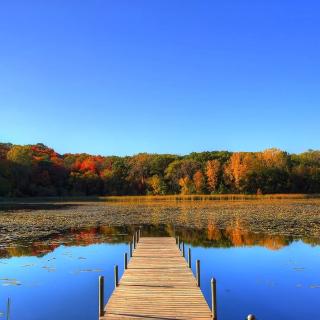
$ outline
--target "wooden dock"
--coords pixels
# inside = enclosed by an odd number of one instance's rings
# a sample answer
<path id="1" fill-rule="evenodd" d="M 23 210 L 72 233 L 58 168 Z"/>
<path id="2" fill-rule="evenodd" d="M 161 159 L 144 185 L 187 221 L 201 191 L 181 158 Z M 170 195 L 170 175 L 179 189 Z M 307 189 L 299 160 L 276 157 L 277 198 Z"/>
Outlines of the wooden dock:
<path id="1" fill-rule="evenodd" d="M 115 319 L 164 319 L 168 320 L 173 319 L 212 319 L 212 313 L 198 285 L 198 283 L 176 242 L 176 238 L 166 237 L 141 237 L 134 250 L 132 256 L 127 265 L 127 268 L 119 282 L 117 279 L 117 267 L 115 270 L 116 274 L 115 289 L 106 306 L 100 310 L 100 320 Z M 100 282 L 100 291 L 102 290 Z M 103 298 L 100 298 L 102 304 Z"/>

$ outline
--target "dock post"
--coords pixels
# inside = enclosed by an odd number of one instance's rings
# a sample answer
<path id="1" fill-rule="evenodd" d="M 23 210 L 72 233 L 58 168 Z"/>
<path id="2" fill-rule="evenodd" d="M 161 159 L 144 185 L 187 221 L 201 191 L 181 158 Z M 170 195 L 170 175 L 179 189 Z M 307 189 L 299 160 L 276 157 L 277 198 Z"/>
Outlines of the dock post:
<path id="1" fill-rule="evenodd" d="M 114 268 L 114 281 L 115 289 L 118 285 L 118 265 L 115 265 Z"/>
<path id="2" fill-rule="evenodd" d="M 129 243 L 129 247 L 130 259 L 132 256 L 132 242 Z"/>
<path id="3" fill-rule="evenodd" d="M 197 285 L 199 288 L 201 283 L 200 282 L 200 260 L 196 260 L 196 273 Z"/>
<path id="4" fill-rule="evenodd" d="M 99 276 L 99 317 L 103 316 L 104 314 L 104 276 Z"/>
<path id="5" fill-rule="evenodd" d="M 139 240 L 140 242 L 141 234 L 141 228 L 139 228 Z"/>
<path id="6" fill-rule="evenodd" d="M 124 253 L 124 268 L 126 271 L 127 267 L 127 253 Z"/>
<path id="7" fill-rule="evenodd" d="M 188 248 L 188 265 L 191 270 L 191 248 Z"/>
<path id="8" fill-rule="evenodd" d="M 135 232 L 133 235 L 133 249 L 137 248 L 136 247 L 136 241 Z"/>
<path id="9" fill-rule="evenodd" d="M 252 314 L 250 314 L 247 316 L 247 320 L 256 320 L 256 317 Z"/>
<path id="10" fill-rule="evenodd" d="M 180 237 L 178 235 L 178 241 L 177 239 L 178 243 L 178 247 L 180 251 Z"/>
<path id="11" fill-rule="evenodd" d="M 138 231 L 135 232 L 136 236 L 136 243 L 140 242 L 139 241 L 139 236 Z"/>
<path id="12" fill-rule="evenodd" d="M 185 245 L 183 240 L 182 245 L 182 252 L 184 258 L 185 256 Z"/>
<path id="13" fill-rule="evenodd" d="M 7 314 L 6 319 L 9 320 L 10 318 L 10 314 L 11 300 L 12 299 L 8 298 L 7 303 Z"/>
<path id="14" fill-rule="evenodd" d="M 211 287 L 212 303 L 212 318 L 213 320 L 217 320 L 217 309 L 216 292 L 216 282 L 215 278 L 212 278 L 211 281 Z"/>

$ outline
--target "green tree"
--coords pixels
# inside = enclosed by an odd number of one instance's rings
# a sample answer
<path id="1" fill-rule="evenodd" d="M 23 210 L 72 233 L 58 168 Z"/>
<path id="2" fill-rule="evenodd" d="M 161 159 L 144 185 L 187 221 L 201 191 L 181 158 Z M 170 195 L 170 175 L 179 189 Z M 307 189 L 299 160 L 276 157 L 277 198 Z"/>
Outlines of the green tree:
<path id="1" fill-rule="evenodd" d="M 26 166 L 31 166 L 32 164 L 33 158 L 33 154 L 31 149 L 27 146 L 21 146 L 15 145 L 8 151 L 7 155 L 7 159 L 13 162 Z"/>
<path id="2" fill-rule="evenodd" d="M 192 180 L 195 173 L 201 167 L 199 163 L 193 160 L 185 159 L 181 159 L 183 160 L 176 160 L 170 163 L 166 170 L 165 171 L 165 178 L 168 183 L 169 191 L 173 193 L 179 193 L 180 191 L 181 184 L 180 183 L 180 179 L 184 179 L 189 178 L 187 179 Z"/>

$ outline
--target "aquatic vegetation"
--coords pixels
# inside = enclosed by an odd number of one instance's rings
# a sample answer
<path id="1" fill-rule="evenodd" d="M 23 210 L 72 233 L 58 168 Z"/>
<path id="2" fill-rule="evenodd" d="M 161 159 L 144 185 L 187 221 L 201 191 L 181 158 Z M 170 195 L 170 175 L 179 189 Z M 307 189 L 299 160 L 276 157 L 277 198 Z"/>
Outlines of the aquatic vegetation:
<path id="1" fill-rule="evenodd" d="M 113 226 L 125 226 L 147 224 L 170 224 L 176 226 L 183 226 L 195 228 L 207 228 L 211 225 L 215 225 L 219 229 L 225 229 L 237 223 L 251 232 L 262 232 L 277 235 L 283 235 L 297 237 L 304 237 L 310 239 L 320 237 L 320 199 L 294 199 L 282 200 L 238 201 L 222 201 L 162 202 L 158 201 L 142 202 L 112 202 L 102 203 L 98 202 L 78 203 L 72 203 L 72 206 L 62 209 L 59 206 L 55 209 L 38 208 L 38 210 L 21 209 L 4 212 L 0 214 L 0 251 L 4 247 L 13 255 L 18 256 L 23 247 L 9 246 L 15 243 L 33 241 L 33 246 L 37 246 L 34 240 L 51 238 L 50 247 L 40 247 L 44 244 L 40 241 L 36 250 L 37 254 L 45 254 L 60 245 L 59 236 L 63 233 L 73 229 L 78 230 L 84 228 L 104 226 L 105 234 L 113 237 Z M 77 233 L 78 240 L 84 244 L 91 241 L 90 237 L 95 238 L 95 231 L 91 234 L 86 231 L 85 233 Z"/>

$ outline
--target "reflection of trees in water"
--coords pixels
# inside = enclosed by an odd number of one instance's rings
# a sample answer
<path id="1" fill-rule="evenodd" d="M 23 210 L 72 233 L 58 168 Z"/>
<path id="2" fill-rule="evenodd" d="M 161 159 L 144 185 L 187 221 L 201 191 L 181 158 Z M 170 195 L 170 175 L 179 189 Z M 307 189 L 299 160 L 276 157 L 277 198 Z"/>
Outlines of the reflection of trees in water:
<path id="1" fill-rule="evenodd" d="M 41 241 L 26 242 L 19 245 L 0 249 L 0 257 L 27 256 L 42 256 L 52 251 L 61 245 L 70 246 L 84 246 L 99 243 L 127 243 L 131 241 L 134 231 L 141 227 L 143 236 L 180 236 L 181 240 L 196 246 L 211 247 L 230 247 L 253 246 L 262 246 L 272 250 L 278 250 L 296 240 L 292 237 L 277 235 L 271 235 L 259 233 L 254 233 L 248 230 L 243 222 L 239 219 L 235 219 L 224 229 L 220 229 L 214 220 L 209 222 L 206 229 L 200 228 L 188 228 L 171 224 L 156 224 L 124 226 L 104 226 L 79 229 L 70 229 L 68 233 L 57 235 L 49 239 Z M 320 240 L 312 238 L 305 238 L 301 239 L 304 243 L 314 245 L 320 245 Z M 185 215 L 186 223 L 190 219 L 186 210 L 181 213 Z"/>
<path id="2" fill-rule="evenodd" d="M 233 223 L 226 228 L 225 233 L 230 240 L 233 246 L 247 246 L 260 245 L 272 250 L 277 250 L 291 243 L 294 239 L 283 236 L 277 235 L 279 236 L 263 234 L 259 234 L 248 231 L 244 226 L 238 218 Z"/>
<path id="3" fill-rule="evenodd" d="M 320 241 L 319 239 L 315 238 L 305 238 L 305 237 L 301 239 L 303 242 L 312 246 L 314 246 L 319 245 Z"/>
<path id="4" fill-rule="evenodd" d="M 61 245 L 70 246 L 84 246 L 99 243 L 116 243 L 129 242 L 136 227 L 132 226 L 115 227 L 107 226 L 102 226 L 100 227 L 94 227 L 78 229 L 70 229 L 69 232 L 57 235 L 48 239 L 30 242 L 23 242 L 16 246 L 12 246 L 0 249 L 0 257 L 25 256 L 27 255 L 32 256 L 42 256 L 52 251 Z"/>
<path id="5" fill-rule="evenodd" d="M 272 235 L 260 233 L 256 233 L 249 231 L 239 219 L 236 219 L 228 225 L 226 229 L 220 229 L 214 221 L 209 222 L 206 230 L 204 229 L 200 229 L 176 228 L 176 233 L 180 235 L 181 239 L 194 245 L 209 247 L 230 247 L 253 246 L 262 246 L 272 250 L 277 250 L 292 243 L 295 239 L 293 237 L 278 235 Z M 316 245 L 320 245 L 320 240 L 318 239 L 301 239 L 305 243 Z"/>
<path id="6" fill-rule="evenodd" d="M 208 224 L 207 233 L 208 240 L 218 241 L 221 240 L 222 236 L 222 231 L 218 228 L 216 224 L 211 222 L 211 223 Z"/>

